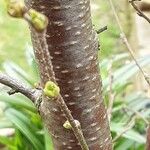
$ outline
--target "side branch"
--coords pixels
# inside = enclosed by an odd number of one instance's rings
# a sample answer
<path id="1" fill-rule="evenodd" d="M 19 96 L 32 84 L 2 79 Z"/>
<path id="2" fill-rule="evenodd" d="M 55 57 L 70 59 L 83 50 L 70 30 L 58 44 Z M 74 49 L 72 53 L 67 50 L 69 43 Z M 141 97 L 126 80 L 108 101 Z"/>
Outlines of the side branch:
<path id="1" fill-rule="evenodd" d="M 71 112 L 67 106 L 62 96 L 60 94 L 60 98 L 58 98 L 58 102 L 63 112 L 66 116 L 66 117 L 70 123 L 72 127 L 72 129 L 76 137 L 79 142 L 82 149 L 83 150 L 89 150 L 88 146 L 85 139 L 82 131 L 80 121 L 78 125 L 77 124 L 75 121 L 75 120 L 72 115 Z"/>
<path id="2" fill-rule="evenodd" d="M 142 1 L 140 0 L 131 0 L 129 1 L 133 7 L 137 12 L 137 14 L 141 17 L 142 17 L 150 23 L 150 18 L 149 18 L 139 9 L 135 3 L 135 1 Z"/>
<path id="3" fill-rule="evenodd" d="M 13 92 L 14 90 L 13 94 L 14 93 L 18 92 L 22 94 L 28 98 L 33 102 L 34 102 L 38 99 L 39 99 L 42 93 L 41 90 L 33 89 L 29 87 L 28 87 L 16 79 L 13 78 L 7 75 L 0 73 L 0 83 L 1 83 L 11 88 L 12 88 Z"/>

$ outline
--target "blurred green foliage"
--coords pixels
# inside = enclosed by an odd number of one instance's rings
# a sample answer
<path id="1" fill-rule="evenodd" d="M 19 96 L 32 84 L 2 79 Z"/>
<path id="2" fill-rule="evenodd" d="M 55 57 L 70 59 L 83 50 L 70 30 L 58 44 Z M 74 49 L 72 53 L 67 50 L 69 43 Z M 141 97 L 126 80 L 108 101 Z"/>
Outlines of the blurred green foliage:
<path id="1" fill-rule="evenodd" d="M 8 16 L 6 9 L 6 5 L 4 0 L 0 0 L 0 68 L 1 66 L 3 61 L 10 60 L 11 60 L 19 64 L 24 68 L 27 69 L 26 63 L 25 62 L 24 51 L 27 43 L 30 42 L 29 29 L 28 31 L 27 23 L 24 21 L 20 19 L 15 19 Z"/>

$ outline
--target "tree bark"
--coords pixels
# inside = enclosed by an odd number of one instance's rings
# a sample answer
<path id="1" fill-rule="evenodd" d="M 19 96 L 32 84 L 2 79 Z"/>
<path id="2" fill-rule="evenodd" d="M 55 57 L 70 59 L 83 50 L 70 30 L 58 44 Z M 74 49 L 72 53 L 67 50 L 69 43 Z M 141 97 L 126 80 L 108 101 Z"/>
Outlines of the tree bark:
<path id="1" fill-rule="evenodd" d="M 57 82 L 61 90 L 61 94 L 75 119 L 80 121 L 82 130 L 90 150 L 112 150 L 112 144 L 108 120 L 104 104 L 102 98 L 102 85 L 98 66 L 99 62 L 97 57 L 98 41 L 95 32 L 92 27 L 90 7 L 90 0 L 29 0 L 26 5 L 35 9 L 45 14 L 49 18 L 49 23 L 46 34 L 47 38 L 47 42 L 51 58 Z M 69 149 L 76 150 L 81 150 L 80 146 L 74 135 L 73 131 L 63 128 L 63 124 L 67 120 L 57 104 L 53 101 L 48 101 L 45 98 L 40 107 L 40 113 L 45 125 L 52 136 L 54 147 L 55 150 L 65 150 Z M 40 50 L 39 49 L 37 40 L 35 34 L 33 30 L 31 31 L 33 46 L 37 55 L 38 63 L 41 75 L 41 81 L 43 86 L 48 79 L 48 72 L 41 73 L 48 64 L 43 57 L 40 61 L 41 54 L 36 52 Z"/>
<path id="2" fill-rule="evenodd" d="M 147 137 L 146 150 L 150 150 L 150 125 L 147 130 Z"/>

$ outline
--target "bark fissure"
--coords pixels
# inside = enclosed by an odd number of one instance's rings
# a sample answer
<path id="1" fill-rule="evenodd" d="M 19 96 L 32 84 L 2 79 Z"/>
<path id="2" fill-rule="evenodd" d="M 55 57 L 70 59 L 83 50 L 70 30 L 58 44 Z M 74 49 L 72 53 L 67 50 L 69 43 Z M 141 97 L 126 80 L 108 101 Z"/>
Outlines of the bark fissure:
<path id="1" fill-rule="evenodd" d="M 65 100 L 66 103 L 74 118 L 80 121 L 83 133 L 90 149 L 91 150 L 111 150 L 112 148 L 111 139 L 107 117 L 105 108 L 102 101 L 102 95 L 100 78 L 99 73 L 97 53 L 98 45 L 96 34 L 92 26 L 90 11 L 90 0 L 53 0 L 49 1 L 45 0 L 30 0 L 28 2 L 29 6 L 43 13 L 48 16 L 49 22 L 46 35 L 49 51 L 51 58 L 55 74 L 56 80 L 61 90 L 61 94 Z M 51 102 L 44 100 L 41 105 L 40 110 L 41 115 L 50 133 L 51 133 L 54 145 L 54 149 L 59 150 L 69 149 L 76 150 L 80 150 L 81 148 L 74 135 L 71 130 L 67 130 L 62 126 L 66 120 L 64 115 L 59 107 L 55 102 Z M 48 80 L 44 73 L 48 73 L 46 69 L 45 72 L 42 68 L 46 66 L 45 65 L 49 66 L 47 61 L 43 64 L 39 60 L 40 71 L 44 71 L 43 74 L 42 85 Z M 34 49 L 38 48 L 36 43 L 35 34 L 32 30 L 32 38 Z"/>

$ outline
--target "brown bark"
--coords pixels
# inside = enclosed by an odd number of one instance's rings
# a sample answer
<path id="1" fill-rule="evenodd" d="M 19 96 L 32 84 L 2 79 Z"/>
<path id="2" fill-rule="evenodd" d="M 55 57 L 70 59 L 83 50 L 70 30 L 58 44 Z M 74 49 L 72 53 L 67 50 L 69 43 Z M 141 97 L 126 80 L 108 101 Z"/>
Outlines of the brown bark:
<path id="1" fill-rule="evenodd" d="M 61 90 L 61 95 L 62 95 L 74 118 L 80 121 L 83 133 L 90 149 L 91 150 L 111 150 L 112 146 L 110 132 L 105 108 L 103 103 L 102 96 L 101 84 L 100 80 L 97 55 L 98 43 L 95 32 L 92 27 L 90 8 L 90 0 L 31 0 L 27 2 L 28 6 L 29 6 L 39 11 L 44 13 L 49 19 L 49 23 L 47 31 L 47 41 L 56 78 Z M 70 149 L 75 150 L 79 150 L 81 149 L 74 135 L 72 130 L 67 130 L 63 128 L 63 125 L 66 120 L 64 115 L 56 103 L 45 100 L 41 103 L 40 111 L 42 119 L 43 117 L 44 122 L 52 136 L 53 141 L 55 150 L 65 150 Z M 48 69 L 42 69 L 49 66 L 48 65 L 44 58 L 40 58 L 41 56 L 37 51 L 40 50 L 36 41 L 34 31 L 30 31 L 32 32 L 32 39 L 34 48 L 36 51 L 37 58 L 44 61 L 38 61 L 40 72 L 45 70 L 45 74 L 41 73 L 42 77 L 41 80 L 43 86 L 48 79 Z"/>
<path id="2" fill-rule="evenodd" d="M 146 150 L 150 150 L 150 127 L 149 125 L 147 132 L 147 137 Z"/>
<path id="3" fill-rule="evenodd" d="M 141 11 L 150 11 L 150 3 L 148 2 L 141 2 L 140 4 L 139 2 L 139 7 Z"/>

